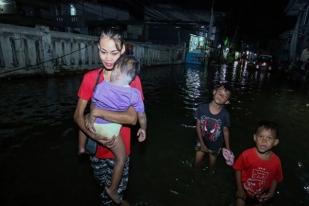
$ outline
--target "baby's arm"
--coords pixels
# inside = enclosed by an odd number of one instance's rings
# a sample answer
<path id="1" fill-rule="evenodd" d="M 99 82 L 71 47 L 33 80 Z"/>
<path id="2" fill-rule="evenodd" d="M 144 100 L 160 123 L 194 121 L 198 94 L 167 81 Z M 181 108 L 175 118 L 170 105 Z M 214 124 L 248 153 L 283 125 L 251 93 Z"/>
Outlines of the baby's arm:
<path id="1" fill-rule="evenodd" d="M 200 143 L 201 147 L 201 151 L 206 152 L 208 152 L 208 149 L 203 140 L 202 135 L 201 124 L 200 120 L 197 119 L 196 125 L 196 129 L 198 138 L 198 140 Z"/>
<path id="2" fill-rule="evenodd" d="M 223 130 L 224 139 L 225 143 L 225 147 L 229 150 L 232 150 L 230 148 L 229 139 L 230 135 L 229 128 L 228 127 L 224 127 Z"/>
<path id="3" fill-rule="evenodd" d="M 126 111 L 120 112 L 114 112 L 97 108 L 93 105 L 91 105 L 91 109 L 90 113 L 85 116 L 85 125 L 88 130 L 92 133 L 95 134 L 94 124 L 96 117 L 102 118 L 107 120 L 113 122 L 121 124 L 136 124 L 137 118 L 137 114 L 134 108 L 132 107 L 128 107 L 130 108 Z M 96 134 L 93 138 L 105 146 L 109 148 L 113 147 L 114 146 L 115 138 L 107 138 L 100 135 Z"/>
<path id="4" fill-rule="evenodd" d="M 137 114 L 140 127 L 140 128 L 137 133 L 139 143 L 140 142 L 141 142 L 145 140 L 146 138 L 147 121 L 147 118 L 145 112 L 138 112 Z"/>

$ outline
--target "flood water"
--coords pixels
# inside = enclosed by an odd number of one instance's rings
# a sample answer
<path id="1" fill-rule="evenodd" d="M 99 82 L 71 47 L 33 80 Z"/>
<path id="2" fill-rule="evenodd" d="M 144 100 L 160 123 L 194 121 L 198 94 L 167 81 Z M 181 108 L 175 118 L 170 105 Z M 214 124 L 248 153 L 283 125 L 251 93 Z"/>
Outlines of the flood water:
<path id="1" fill-rule="evenodd" d="M 218 158 L 216 174 L 208 174 L 207 166 L 201 171 L 195 170 L 192 166 L 196 136 L 194 114 L 199 103 L 211 101 L 212 87 L 219 82 L 229 82 L 233 88 L 231 103 L 228 107 L 231 115 L 231 134 L 230 141 L 233 152 L 237 155 L 243 150 L 254 145 L 252 134 L 257 121 L 261 119 L 267 119 L 275 121 L 279 124 L 280 142 L 275 151 L 281 159 L 284 173 L 284 181 L 279 185 L 276 199 L 271 205 L 309 205 L 309 85 L 298 81 L 292 81 L 278 74 L 244 70 L 217 65 L 206 68 L 193 65 L 178 65 L 144 68 L 141 75 L 143 83 L 148 124 L 148 138 L 146 143 L 138 143 L 133 136 L 132 144 L 131 167 L 127 198 L 132 205 L 149 205 L 153 206 L 178 205 L 210 205 L 217 206 L 234 205 L 235 183 L 233 170 L 225 164 L 222 157 Z M 92 176 L 88 160 L 77 157 L 77 130 L 72 119 L 76 101 L 76 94 L 83 75 L 80 74 L 49 78 L 1 80 L 0 85 L 0 127 L 0 206 L 27 205 L 99 205 L 98 188 Z"/>

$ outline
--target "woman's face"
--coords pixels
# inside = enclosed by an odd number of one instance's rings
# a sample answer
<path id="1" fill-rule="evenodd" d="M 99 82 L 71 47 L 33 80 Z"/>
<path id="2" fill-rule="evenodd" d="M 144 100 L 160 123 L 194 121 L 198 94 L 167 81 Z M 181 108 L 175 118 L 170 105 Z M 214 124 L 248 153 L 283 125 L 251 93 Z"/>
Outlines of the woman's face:
<path id="1" fill-rule="evenodd" d="M 124 47 L 121 51 L 117 50 L 114 40 L 108 37 L 102 37 L 100 41 L 98 47 L 99 51 L 99 55 L 102 63 L 107 70 L 112 70 L 114 65 L 114 64 L 120 56 L 124 51 Z"/>

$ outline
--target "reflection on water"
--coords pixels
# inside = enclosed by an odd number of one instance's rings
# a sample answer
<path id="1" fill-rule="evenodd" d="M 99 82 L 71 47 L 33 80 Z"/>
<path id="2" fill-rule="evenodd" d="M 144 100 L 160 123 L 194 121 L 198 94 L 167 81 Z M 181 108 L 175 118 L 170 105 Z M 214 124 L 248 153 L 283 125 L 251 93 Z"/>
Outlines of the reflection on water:
<path id="1" fill-rule="evenodd" d="M 144 89 L 146 110 L 149 121 L 148 139 L 146 144 L 142 146 L 135 144 L 131 163 L 132 167 L 128 196 L 130 201 L 139 205 L 232 205 L 235 188 L 233 171 L 223 164 L 223 160 L 219 158 L 218 163 L 217 174 L 213 176 L 207 174 L 207 172 L 195 173 L 192 167 L 195 139 L 196 139 L 194 113 L 200 103 L 210 101 L 214 85 L 220 82 L 229 82 L 233 89 L 231 104 L 227 106 L 231 114 L 232 125 L 231 132 L 231 145 L 235 154 L 239 154 L 242 150 L 253 145 L 252 132 L 258 119 L 270 119 L 278 122 L 280 129 L 280 143 L 275 150 L 281 158 L 283 166 L 285 178 L 279 189 L 279 197 L 275 205 L 308 205 L 309 191 L 309 130 L 308 126 L 309 110 L 308 88 L 296 90 L 286 82 L 279 79 L 276 75 L 247 68 L 231 67 L 224 65 L 214 66 L 207 68 L 194 65 L 180 65 L 145 68 L 141 73 Z M 71 139 L 73 127 L 72 117 L 76 101 L 76 93 L 81 80 L 81 75 L 62 77 L 48 79 L 1 81 L 0 85 L 1 93 L 0 112 L 1 116 L 0 147 L 5 152 L 15 145 L 21 146 L 30 138 L 53 138 L 48 134 L 59 128 L 64 128 L 60 136 Z"/>
<path id="2" fill-rule="evenodd" d="M 181 96 L 183 99 L 184 107 L 187 112 L 185 114 L 186 117 L 191 119 L 192 115 L 195 111 L 200 101 L 201 96 L 204 91 L 204 89 L 201 84 L 202 81 L 199 68 L 195 65 L 187 65 L 185 75 L 185 83 L 182 87 L 183 92 Z M 181 124 L 185 127 L 194 127 L 194 125 L 190 125 L 185 123 Z"/>
<path id="3" fill-rule="evenodd" d="M 22 139 L 16 139 L 17 136 L 21 136 L 24 132 L 33 130 L 36 127 L 52 126 L 55 125 L 60 124 L 64 121 L 72 118 L 72 111 L 75 106 L 76 100 L 76 95 L 77 87 L 80 81 L 80 77 L 73 79 L 38 79 L 34 81 L 28 79 L 14 80 L 5 82 L 4 80 L 0 85 L 1 93 L 0 110 L 1 118 L 0 122 L 1 126 L 0 135 L 0 149 L 3 145 L 12 144 L 19 144 Z"/>

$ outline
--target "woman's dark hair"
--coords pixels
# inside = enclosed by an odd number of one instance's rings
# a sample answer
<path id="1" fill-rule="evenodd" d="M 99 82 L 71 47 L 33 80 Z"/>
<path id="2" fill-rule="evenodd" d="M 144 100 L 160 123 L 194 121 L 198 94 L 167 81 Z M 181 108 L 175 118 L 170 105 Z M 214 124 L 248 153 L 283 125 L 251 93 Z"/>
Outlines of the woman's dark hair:
<path id="1" fill-rule="evenodd" d="M 97 43 L 100 43 L 100 40 L 104 38 L 109 38 L 113 40 L 114 40 L 116 47 L 118 51 L 121 51 L 124 45 L 124 40 L 122 36 L 118 31 L 114 31 L 114 30 L 109 29 L 107 30 L 103 30 L 100 35 L 99 42 Z"/>

